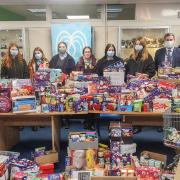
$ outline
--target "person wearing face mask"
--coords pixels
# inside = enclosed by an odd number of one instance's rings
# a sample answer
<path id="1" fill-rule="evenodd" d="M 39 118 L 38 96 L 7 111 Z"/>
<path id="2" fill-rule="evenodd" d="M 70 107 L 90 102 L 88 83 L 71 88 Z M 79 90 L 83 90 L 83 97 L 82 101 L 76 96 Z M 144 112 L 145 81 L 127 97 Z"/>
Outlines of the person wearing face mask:
<path id="1" fill-rule="evenodd" d="M 146 42 L 144 38 L 142 37 L 140 37 L 135 40 L 134 45 L 133 52 L 131 53 L 126 65 L 126 76 L 129 75 L 127 74 L 135 76 L 137 74 L 135 73 L 140 73 L 149 75 L 149 79 L 150 78 L 154 76 L 156 72 L 155 68 L 155 64 L 152 57 L 149 53 L 147 49 L 146 48 Z"/>
<path id="2" fill-rule="evenodd" d="M 82 52 L 83 56 L 81 56 L 76 65 L 76 70 L 79 71 L 83 71 L 84 74 L 94 73 L 94 68 L 96 64 L 96 59 L 92 53 L 92 49 L 89 47 L 84 47 Z M 95 124 L 93 118 L 92 118 L 89 116 L 88 115 L 84 121 L 84 129 L 93 130 L 95 130 Z"/>
<path id="3" fill-rule="evenodd" d="M 96 64 L 96 58 L 95 58 L 93 54 L 92 56 L 92 49 L 89 47 L 84 47 L 83 52 L 83 56 L 81 57 L 80 58 L 76 65 L 76 70 L 79 71 L 84 71 L 82 72 L 86 74 L 89 73 L 93 73 L 94 71 L 94 67 Z"/>
<path id="4" fill-rule="evenodd" d="M 103 73 L 104 69 L 113 64 L 119 61 L 121 61 L 123 64 L 123 59 L 120 58 L 116 56 L 116 49 L 114 45 L 112 44 L 107 44 L 106 48 L 105 49 L 105 53 L 104 57 L 99 60 L 96 65 L 94 69 L 95 73 L 97 73 L 99 76 L 103 76 Z"/>
<path id="5" fill-rule="evenodd" d="M 147 74 L 149 77 L 150 78 L 154 76 L 156 72 L 155 68 L 155 64 L 152 57 L 149 53 L 147 49 L 146 48 L 146 40 L 142 37 L 138 37 L 140 38 L 135 39 L 134 44 L 133 52 L 131 53 L 126 65 L 126 78 L 127 76 L 127 75 L 131 75 L 135 76 L 137 74 L 135 73 L 143 74 Z M 134 126 L 133 129 L 133 133 L 135 134 L 141 131 L 141 127 L 137 126 Z"/>
<path id="6" fill-rule="evenodd" d="M 8 52 L 8 53 L 3 60 L 1 68 L 1 76 L 2 78 L 11 79 L 25 79 L 29 77 L 28 69 L 26 61 L 23 58 L 22 54 L 20 53 L 18 45 L 16 43 L 12 43 L 9 45 Z"/>
<path id="7" fill-rule="evenodd" d="M 29 62 L 28 67 L 30 78 L 31 79 L 35 78 L 34 77 L 35 72 L 38 71 L 39 68 L 48 68 L 49 64 L 49 63 L 47 59 L 44 54 L 43 50 L 39 47 L 36 47 L 33 51 L 33 56 L 31 60 Z M 38 129 L 38 127 L 36 126 L 32 126 L 34 127 L 31 127 L 33 131 L 37 131 Z M 39 127 L 44 127 L 42 126 L 41 126 Z"/>
<path id="8" fill-rule="evenodd" d="M 39 47 L 36 47 L 33 52 L 33 56 L 28 65 L 29 73 L 31 79 L 33 79 L 34 75 L 35 72 L 40 68 L 48 68 L 49 64 L 48 60 L 45 57 L 43 50 Z"/>
<path id="9" fill-rule="evenodd" d="M 67 74 L 68 75 L 73 71 L 75 70 L 75 62 L 72 56 L 70 56 L 67 52 L 67 44 L 64 42 L 60 42 L 58 45 L 58 51 L 59 53 L 52 57 L 52 58 L 49 64 L 49 68 L 56 69 L 61 69 L 63 73 Z"/>
<path id="10" fill-rule="evenodd" d="M 175 68 L 176 67 L 180 67 L 180 49 L 176 47 L 175 46 L 175 38 L 174 34 L 170 33 L 166 33 L 164 37 L 164 47 L 160 49 L 157 50 L 155 54 L 155 58 L 156 70 L 158 70 L 158 67 L 171 67 Z"/>

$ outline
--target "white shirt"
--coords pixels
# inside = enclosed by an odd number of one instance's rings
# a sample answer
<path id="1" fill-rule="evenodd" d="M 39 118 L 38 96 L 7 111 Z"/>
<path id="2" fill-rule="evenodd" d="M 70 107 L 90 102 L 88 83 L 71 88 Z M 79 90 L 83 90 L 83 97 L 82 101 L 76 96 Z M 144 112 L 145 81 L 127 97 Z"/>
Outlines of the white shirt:
<path id="1" fill-rule="evenodd" d="M 59 58 L 62 60 L 63 60 L 67 57 L 67 53 L 63 54 L 59 54 Z"/>
<path id="2" fill-rule="evenodd" d="M 168 59 L 168 50 L 171 50 L 170 55 L 171 56 L 172 56 L 174 48 L 174 47 L 170 49 L 168 48 L 166 48 L 165 58 L 164 65 L 170 67 L 172 67 L 172 61 L 171 64 L 169 64 Z"/>

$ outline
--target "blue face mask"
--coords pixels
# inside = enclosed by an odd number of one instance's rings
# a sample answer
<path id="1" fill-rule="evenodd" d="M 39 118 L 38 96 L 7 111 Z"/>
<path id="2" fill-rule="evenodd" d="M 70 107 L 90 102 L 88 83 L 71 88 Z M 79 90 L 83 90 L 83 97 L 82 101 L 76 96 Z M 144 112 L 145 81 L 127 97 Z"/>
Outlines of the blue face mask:
<path id="1" fill-rule="evenodd" d="M 42 57 L 42 53 L 37 53 L 39 54 L 35 54 L 35 56 L 36 60 L 40 60 Z"/>
<path id="2" fill-rule="evenodd" d="M 107 56 L 109 57 L 113 57 L 115 53 L 114 51 L 107 51 Z"/>
<path id="3" fill-rule="evenodd" d="M 18 55 L 18 50 L 10 50 L 10 54 L 14 57 Z"/>

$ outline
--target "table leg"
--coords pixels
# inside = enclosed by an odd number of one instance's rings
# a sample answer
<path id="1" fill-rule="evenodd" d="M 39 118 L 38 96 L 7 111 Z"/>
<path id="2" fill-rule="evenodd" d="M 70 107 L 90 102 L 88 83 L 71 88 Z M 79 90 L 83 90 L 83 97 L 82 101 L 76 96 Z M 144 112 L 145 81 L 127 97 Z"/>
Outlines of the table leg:
<path id="1" fill-rule="evenodd" d="M 20 137 L 20 133 L 18 127 L 10 127 L 4 126 L 4 124 L 3 120 L 0 120 L 0 150 L 9 150 L 15 145 L 19 142 Z"/>
<path id="2" fill-rule="evenodd" d="M 55 151 L 60 152 L 60 121 L 58 116 L 51 116 L 51 122 L 52 128 L 51 126 L 52 130 L 52 149 L 55 153 Z"/>
<path id="3" fill-rule="evenodd" d="M 126 117 L 127 116 L 123 115 L 122 120 L 124 123 L 126 121 Z"/>

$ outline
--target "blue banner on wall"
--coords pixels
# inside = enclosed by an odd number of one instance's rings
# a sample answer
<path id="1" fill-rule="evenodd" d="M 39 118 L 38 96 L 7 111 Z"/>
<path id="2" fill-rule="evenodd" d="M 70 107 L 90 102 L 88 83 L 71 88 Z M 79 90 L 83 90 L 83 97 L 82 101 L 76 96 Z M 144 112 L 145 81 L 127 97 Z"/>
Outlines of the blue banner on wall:
<path id="1" fill-rule="evenodd" d="M 91 48 L 91 27 L 89 23 L 70 23 L 68 24 L 52 24 L 51 28 L 52 44 L 52 51 L 53 55 L 57 54 L 58 52 L 58 43 L 62 41 L 66 42 L 68 47 L 68 53 L 75 59 L 76 63 L 80 56 L 82 56 L 82 51 L 85 46 L 90 46 Z"/>

